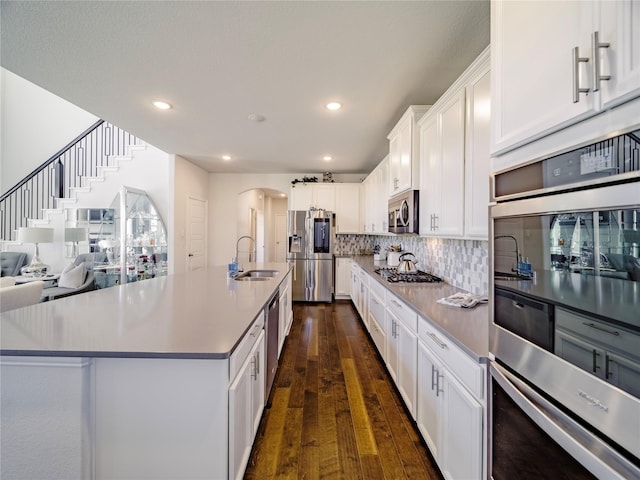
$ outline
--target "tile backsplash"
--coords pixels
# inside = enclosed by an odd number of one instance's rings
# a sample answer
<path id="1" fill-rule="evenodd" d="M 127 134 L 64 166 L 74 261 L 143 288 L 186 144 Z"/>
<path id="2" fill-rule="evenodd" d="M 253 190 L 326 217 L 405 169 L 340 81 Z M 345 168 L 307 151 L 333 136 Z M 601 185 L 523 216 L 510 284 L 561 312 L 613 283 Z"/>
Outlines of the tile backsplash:
<path id="1" fill-rule="evenodd" d="M 413 253 L 418 261 L 418 267 L 422 270 L 429 272 L 441 277 L 450 284 L 475 294 L 488 295 L 488 241 L 423 237 L 412 235 L 382 236 L 358 235 L 337 235 L 335 245 L 335 255 L 372 254 L 374 246 L 379 245 L 383 251 L 391 245 L 401 245 L 403 251 Z"/>

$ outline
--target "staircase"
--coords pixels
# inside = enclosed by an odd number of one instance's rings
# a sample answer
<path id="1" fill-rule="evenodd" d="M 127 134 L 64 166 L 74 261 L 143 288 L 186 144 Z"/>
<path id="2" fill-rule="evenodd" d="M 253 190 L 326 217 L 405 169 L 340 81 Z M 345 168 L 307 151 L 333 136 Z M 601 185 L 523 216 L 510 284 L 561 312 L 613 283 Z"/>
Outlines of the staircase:
<path id="1" fill-rule="evenodd" d="M 91 192 L 92 183 L 104 181 L 109 172 L 118 171 L 121 162 L 131 160 L 132 151 L 145 149 L 146 145 L 135 136 L 103 120 L 101 119 L 33 171 L 20 182 L 0 197 L 0 242 L 4 244 L 16 241 L 16 231 L 21 227 L 47 225 L 52 215 L 63 214 L 65 208 L 77 202 L 78 194 Z"/>

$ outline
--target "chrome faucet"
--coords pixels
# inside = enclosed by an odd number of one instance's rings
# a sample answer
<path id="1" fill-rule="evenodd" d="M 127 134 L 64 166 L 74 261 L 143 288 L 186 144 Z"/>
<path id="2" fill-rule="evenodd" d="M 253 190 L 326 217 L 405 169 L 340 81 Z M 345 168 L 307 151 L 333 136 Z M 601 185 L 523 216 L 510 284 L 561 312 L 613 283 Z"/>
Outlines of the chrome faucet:
<path id="1" fill-rule="evenodd" d="M 249 252 L 249 262 L 253 261 L 252 260 L 252 252 L 253 254 L 253 258 L 255 261 L 256 251 L 256 242 L 254 238 L 248 235 L 246 235 L 238 238 L 236 245 L 235 254 L 235 261 L 238 262 L 238 247 L 241 240 L 245 238 L 250 239 L 253 243 L 253 250 Z M 243 269 L 239 267 L 239 271 L 243 271 Z"/>
<path id="2" fill-rule="evenodd" d="M 510 238 L 514 241 L 515 245 L 516 261 L 515 260 L 516 269 L 512 268 L 512 272 L 516 272 L 518 271 L 517 266 L 520 261 L 520 254 L 519 249 L 518 242 L 515 236 L 511 235 L 499 235 L 494 237 L 494 241 L 495 239 L 504 238 Z"/>

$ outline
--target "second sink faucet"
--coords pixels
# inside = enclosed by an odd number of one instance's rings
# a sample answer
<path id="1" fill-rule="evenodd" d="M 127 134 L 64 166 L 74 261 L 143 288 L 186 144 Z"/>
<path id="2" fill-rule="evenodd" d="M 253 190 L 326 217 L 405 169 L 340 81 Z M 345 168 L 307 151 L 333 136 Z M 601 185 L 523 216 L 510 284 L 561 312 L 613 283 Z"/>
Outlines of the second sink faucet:
<path id="1" fill-rule="evenodd" d="M 235 255 L 234 259 L 237 264 L 238 262 L 238 253 L 239 253 L 238 249 L 240 241 L 245 238 L 250 240 L 253 244 L 253 250 L 249 250 L 249 262 L 254 261 L 255 261 L 256 251 L 256 242 L 254 238 L 248 235 L 244 235 L 244 236 L 239 237 L 236 244 Z M 243 271 L 243 268 L 239 267 L 239 271 Z M 253 256 L 252 258 L 252 254 L 253 252 Z"/>

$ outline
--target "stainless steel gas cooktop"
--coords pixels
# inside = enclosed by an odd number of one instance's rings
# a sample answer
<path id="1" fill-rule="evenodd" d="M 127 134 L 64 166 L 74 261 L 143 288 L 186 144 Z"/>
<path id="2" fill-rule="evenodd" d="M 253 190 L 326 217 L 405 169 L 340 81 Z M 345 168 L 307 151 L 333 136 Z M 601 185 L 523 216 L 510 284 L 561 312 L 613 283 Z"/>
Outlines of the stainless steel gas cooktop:
<path id="1" fill-rule="evenodd" d="M 375 269 L 375 272 L 384 278 L 389 282 L 396 283 L 435 283 L 442 282 L 442 279 L 433 275 L 422 271 L 418 271 L 415 273 L 399 273 L 395 267 L 383 267 Z"/>

